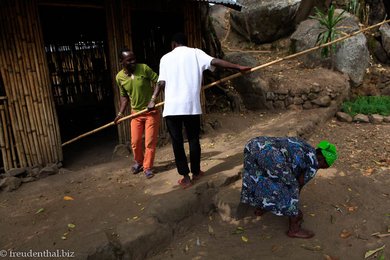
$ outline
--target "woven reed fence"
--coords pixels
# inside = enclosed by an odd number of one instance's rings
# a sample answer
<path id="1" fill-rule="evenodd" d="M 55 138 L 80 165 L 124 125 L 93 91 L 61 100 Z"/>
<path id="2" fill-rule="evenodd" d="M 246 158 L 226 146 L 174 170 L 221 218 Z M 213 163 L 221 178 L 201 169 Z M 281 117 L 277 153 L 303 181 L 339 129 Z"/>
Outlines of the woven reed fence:
<path id="1" fill-rule="evenodd" d="M 1 138 L 5 141 L 1 146 L 4 166 L 5 170 L 15 167 L 24 167 L 36 165 L 42 165 L 62 161 L 62 150 L 57 117 L 55 111 L 44 47 L 42 34 L 40 26 L 36 1 L 32 0 L 1 0 L 0 5 L 0 68 L 7 100 L 2 102 L 2 110 Z M 7 149 L 7 142 L 13 144 Z"/>
<path id="2" fill-rule="evenodd" d="M 79 42 L 71 45 L 51 44 L 46 46 L 46 50 L 54 99 L 58 106 L 75 103 L 78 98 L 92 96 L 97 102 L 102 101 L 111 96 L 110 85 L 110 78 L 108 74 L 107 61 L 104 49 L 104 43 L 101 41 L 89 41 L 85 42 Z"/>

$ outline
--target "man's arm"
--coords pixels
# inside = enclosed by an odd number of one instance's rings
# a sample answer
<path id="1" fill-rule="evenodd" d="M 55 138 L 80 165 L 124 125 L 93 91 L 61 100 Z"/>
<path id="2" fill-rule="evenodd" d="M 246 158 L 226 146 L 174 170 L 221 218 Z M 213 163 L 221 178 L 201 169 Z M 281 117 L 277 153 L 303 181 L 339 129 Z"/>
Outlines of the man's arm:
<path id="1" fill-rule="evenodd" d="M 123 113 L 127 106 L 129 102 L 129 97 L 125 96 L 127 97 L 121 96 L 120 99 L 120 106 L 119 111 L 115 119 L 114 118 L 114 123 L 117 124 L 118 124 L 118 120 L 124 116 Z"/>
<path id="2" fill-rule="evenodd" d="M 155 108 L 155 100 L 158 96 L 161 91 L 161 90 L 165 88 L 165 81 L 158 81 L 156 85 L 151 99 L 147 107 L 148 110 L 151 110 Z"/>
<path id="3" fill-rule="evenodd" d="M 211 65 L 213 66 L 230 69 L 233 69 L 238 70 L 242 72 L 247 71 L 251 69 L 251 67 L 239 65 L 240 64 L 235 64 L 222 59 L 214 58 L 213 60 L 212 58 Z"/>

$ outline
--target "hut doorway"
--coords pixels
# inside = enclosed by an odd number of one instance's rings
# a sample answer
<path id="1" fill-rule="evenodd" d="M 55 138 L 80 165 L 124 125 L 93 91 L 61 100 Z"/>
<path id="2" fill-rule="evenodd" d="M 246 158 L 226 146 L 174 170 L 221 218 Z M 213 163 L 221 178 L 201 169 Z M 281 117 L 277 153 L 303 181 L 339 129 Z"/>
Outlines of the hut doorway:
<path id="1" fill-rule="evenodd" d="M 148 64 L 157 74 L 159 70 L 159 63 L 162 56 L 171 51 L 171 39 L 173 35 L 178 32 L 184 32 L 184 21 L 183 14 L 178 11 L 162 12 L 147 10 L 136 10 L 131 13 L 132 37 L 133 50 L 137 58 L 137 62 Z"/>
<path id="2" fill-rule="evenodd" d="M 60 128 L 62 143 L 86 132 L 112 121 L 115 115 L 114 98 L 109 67 L 105 14 L 103 7 L 68 7 L 48 6 L 44 5 L 39 7 L 39 11 L 43 34 L 53 93 Z M 79 157 L 80 153 L 86 153 L 90 146 L 110 142 L 115 143 L 117 139 L 117 130 L 113 127 L 98 133 L 68 146 L 64 146 L 64 164 L 75 158 Z"/>

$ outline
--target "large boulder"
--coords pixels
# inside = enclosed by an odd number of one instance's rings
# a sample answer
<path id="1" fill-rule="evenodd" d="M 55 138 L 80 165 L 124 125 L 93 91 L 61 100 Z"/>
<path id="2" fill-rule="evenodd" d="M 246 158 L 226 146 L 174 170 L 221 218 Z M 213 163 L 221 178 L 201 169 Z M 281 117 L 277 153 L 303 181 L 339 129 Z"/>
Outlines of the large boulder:
<path id="1" fill-rule="evenodd" d="M 336 50 L 333 61 L 335 69 L 348 75 L 353 85 L 359 85 L 362 83 L 365 72 L 369 65 L 369 53 L 367 40 L 364 34 L 359 34 L 336 44 Z M 317 37 L 323 30 L 320 25 L 319 22 L 313 19 L 309 19 L 300 23 L 297 29 L 291 36 L 292 49 L 298 52 L 311 48 L 316 46 Z M 338 29 L 341 33 L 338 37 L 360 30 L 358 18 L 346 12 L 343 15 L 344 19 L 338 24 Z M 300 57 L 301 61 L 308 67 L 312 68 L 320 65 L 329 67 L 330 59 L 325 59 L 321 57 L 321 50 L 317 50 Z M 339 14 L 343 10 L 337 9 L 334 13 Z"/>
<path id="2" fill-rule="evenodd" d="M 381 35 L 381 39 L 382 45 L 383 48 L 389 57 L 390 57 L 390 25 L 386 23 L 382 25 L 381 25 L 379 29 Z"/>
<path id="3" fill-rule="evenodd" d="M 294 19 L 300 4 L 301 0 L 265 0 L 261 1 L 253 0 L 240 0 L 239 3 L 243 5 L 241 12 L 235 11 L 231 11 L 230 16 L 230 21 L 232 28 L 240 34 L 246 39 L 257 44 L 272 42 L 288 35 L 295 29 Z"/>
<path id="4" fill-rule="evenodd" d="M 245 108 L 252 110 L 261 109 L 266 109 L 266 101 L 265 92 L 262 90 L 267 88 L 265 85 L 268 83 L 262 78 L 259 71 L 256 71 L 245 75 L 246 76 L 240 77 L 233 80 L 233 85 L 235 89 L 240 95 L 244 104 Z M 255 67 L 258 65 L 256 59 L 251 54 L 238 52 L 228 54 L 223 58 L 231 62 L 239 64 L 244 64 L 248 66 Z"/>

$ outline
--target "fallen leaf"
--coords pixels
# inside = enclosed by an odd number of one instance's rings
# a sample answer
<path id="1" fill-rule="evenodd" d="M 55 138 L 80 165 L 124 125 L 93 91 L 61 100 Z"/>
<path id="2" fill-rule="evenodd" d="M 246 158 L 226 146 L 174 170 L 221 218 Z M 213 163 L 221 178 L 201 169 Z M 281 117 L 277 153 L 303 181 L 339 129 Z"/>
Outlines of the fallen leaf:
<path id="1" fill-rule="evenodd" d="M 38 214 L 44 212 L 45 209 L 43 208 L 41 208 L 37 210 L 35 214 Z"/>
<path id="2" fill-rule="evenodd" d="M 69 196 L 65 196 L 62 198 L 66 201 L 70 201 L 74 200 L 73 197 Z"/>
<path id="3" fill-rule="evenodd" d="M 373 168 L 370 168 L 366 170 L 363 174 L 365 176 L 369 176 L 373 174 L 374 170 Z"/>
<path id="4" fill-rule="evenodd" d="M 371 235 L 371 236 L 375 236 L 379 238 L 387 237 L 390 236 L 390 233 L 384 234 L 379 233 L 381 232 L 377 232 L 372 234 Z"/>
<path id="5" fill-rule="evenodd" d="M 248 242 L 249 240 L 247 237 L 243 236 L 241 236 L 242 241 L 244 242 Z"/>
<path id="6" fill-rule="evenodd" d="M 236 230 L 232 231 L 232 234 L 242 234 L 244 232 L 244 228 L 240 227 L 237 227 Z"/>
<path id="7" fill-rule="evenodd" d="M 382 247 L 372 250 L 367 251 L 365 254 L 365 259 L 384 249 L 385 247 L 385 245 L 382 246 Z"/>
<path id="8" fill-rule="evenodd" d="M 69 226 L 67 227 L 72 229 L 76 227 L 76 225 L 71 223 L 70 223 L 66 226 Z"/>
<path id="9" fill-rule="evenodd" d="M 139 217 L 138 216 L 134 216 L 133 219 L 133 220 L 137 220 Z"/>
<path id="10" fill-rule="evenodd" d="M 317 245 L 314 246 L 302 244 L 301 247 L 307 250 L 314 251 L 320 251 L 322 250 L 321 246 Z"/>
<path id="11" fill-rule="evenodd" d="M 66 240 L 68 238 L 64 236 L 61 237 L 62 240 Z"/>
<path id="12" fill-rule="evenodd" d="M 357 210 L 358 207 L 356 206 L 350 206 L 352 207 L 347 207 L 347 209 L 349 212 L 353 212 L 353 211 Z"/>
<path id="13" fill-rule="evenodd" d="M 344 230 L 340 233 L 340 237 L 343 238 L 347 238 L 351 236 L 352 235 L 349 231 L 345 230 Z"/>

